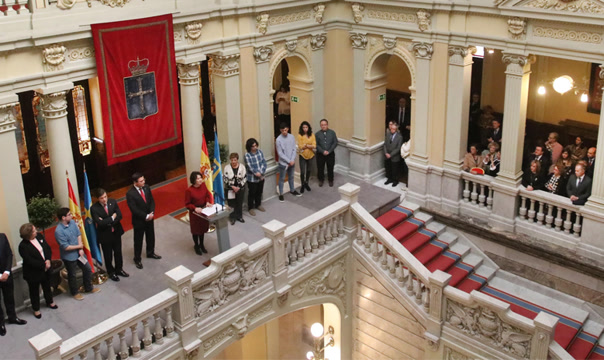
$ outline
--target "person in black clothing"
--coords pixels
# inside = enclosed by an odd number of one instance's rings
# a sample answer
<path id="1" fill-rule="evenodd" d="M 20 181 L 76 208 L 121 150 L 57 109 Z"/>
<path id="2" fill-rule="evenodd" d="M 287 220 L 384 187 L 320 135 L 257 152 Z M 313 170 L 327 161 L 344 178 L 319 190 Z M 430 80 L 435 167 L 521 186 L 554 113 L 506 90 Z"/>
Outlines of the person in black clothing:
<path id="1" fill-rule="evenodd" d="M 16 313 L 14 299 L 14 287 L 12 273 L 12 268 L 13 254 L 7 237 L 4 233 L 0 233 L 0 297 L 4 297 L 4 303 L 8 318 L 8 322 L 11 324 L 25 325 L 27 321 L 18 318 Z M 6 335 L 6 328 L 4 322 L 4 313 L 0 305 L 0 336 Z"/>
<path id="2" fill-rule="evenodd" d="M 528 191 L 539 190 L 543 190 L 544 179 L 540 168 L 541 164 L 538 160 L 533 160 L 530 165 L 530 169 L 524 173 L 522 181 L 522 185 L 525 186 Z"/>

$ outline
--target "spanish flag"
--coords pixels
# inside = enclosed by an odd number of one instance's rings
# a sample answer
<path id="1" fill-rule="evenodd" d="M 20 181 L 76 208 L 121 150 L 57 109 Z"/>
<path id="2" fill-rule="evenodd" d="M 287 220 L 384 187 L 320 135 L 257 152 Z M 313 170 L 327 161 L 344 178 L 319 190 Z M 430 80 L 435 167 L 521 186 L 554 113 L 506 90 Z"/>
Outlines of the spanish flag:
<path id="1" fill-rule="evenodd" d="M 81 211 L 80 209 L 69 178 L 67 176 L 67 182 L 69 197 L 69 208 L 75 222 L 80 230 L 82 241 L 84 248 L 84 252 L 92 270 L 93 274 L 95 271 L 93 263 L 89 244 L 87 238 L 83 220 L 81 215 Z"/>
<path id="2" fill-rule="evenodd" d="M 200 166 L 200 172 L 204 180 L 206 187 L 210 193 L 212 198 L 212 203 L 214 202 L 213 191 L 213 176 L 212 167 L 210 162 L 209 155 L 205 138 L 205 137 L 202 133 L 202 148 Z"/>

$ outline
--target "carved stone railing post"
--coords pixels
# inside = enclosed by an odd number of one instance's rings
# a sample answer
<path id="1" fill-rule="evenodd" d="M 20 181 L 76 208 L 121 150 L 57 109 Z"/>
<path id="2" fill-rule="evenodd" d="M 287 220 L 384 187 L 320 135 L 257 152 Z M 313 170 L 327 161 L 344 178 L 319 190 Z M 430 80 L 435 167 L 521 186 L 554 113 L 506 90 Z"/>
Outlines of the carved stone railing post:
<path id="1" fill-rule="evenodd" d="M 358 195 L 360 192 L 360 187 L 349 183 L 340 186 L 338 190 L 340 194 L 341 199 L 351 204 L 358 202 Z M 354 217 L 350 209 L 344 213 L 344 232 L 350 232 L 356 230 L 357 222 Z"/>
<path id="2" fill-rule="evenodd" d="M 266 237 L 272 240 L 272 248 L 271 257 L 273 282 L 276 291 L 281 291 L 279 290 L 288 284 L 288 269 L 286 266 L 286 257 L 287 256 L 285 249 L 285 233 L 286 225 L 276 220 L 272 220 L 262 226 Z"/>
<path id="3" fill-rule="evenodd" d="M 445 313 L 444 309 L 444 294 L 443 290 L 448 284 L 451 278 L 451 275 L 438 270 L 431 274 L 429 278 L 430 300 L 429 316 L 427 326 L 427 332 L 438 338 L 440 338 L 441 331 L 444 320 Z"/>
<path id="4" fill-rule="evenodd" d="M 54 360 L 61 359 L 60 348 L 62 343 L 62 339 L 54 330 L 50 329 L 30 339 L 29 342 L 30 346 L 34 349 L 36 359 L 39 360 Z"/>
<path id="5" fill-rule="evenodd" d="M 186 354 L 190 354 L 197 350 L 201 345 L 201 341 L 197 336 L 197 326 L 195 314 L 195 310 L 192 287 L 192 280 L 194 273 L 190 270 L 183 266 L 179 266 L 165 273 L 169 280 L 170 288 L 178 294 L 178 302 L 173 306 L 172 317 L 176 331 L 180 333 L 182 345 Z"/>
<path id="6" fill-rule="evenodd" d="M 541 311 L 534 320 L 536 330 L 532 339 L 530 359 L 545 359 L 550 357 L 548 355 L 550 342 L 554 335 L 554 331 L 559 318 Z"/>

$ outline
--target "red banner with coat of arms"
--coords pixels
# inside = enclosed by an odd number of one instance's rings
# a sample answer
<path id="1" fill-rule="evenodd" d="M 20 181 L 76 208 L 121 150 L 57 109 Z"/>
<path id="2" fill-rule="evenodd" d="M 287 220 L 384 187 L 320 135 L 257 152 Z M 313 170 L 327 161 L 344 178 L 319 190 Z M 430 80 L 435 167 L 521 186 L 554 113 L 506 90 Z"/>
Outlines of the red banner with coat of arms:
<path id="1" fill-rule="evenodd" d="M 173 37 L 172 14 L 149 18 L 91 25 L 95 47 L 97 68 L 102 106 L 104 137 L 108 165 L 126 161 L 176 145 L 182 141 L 176 68 Z"/>

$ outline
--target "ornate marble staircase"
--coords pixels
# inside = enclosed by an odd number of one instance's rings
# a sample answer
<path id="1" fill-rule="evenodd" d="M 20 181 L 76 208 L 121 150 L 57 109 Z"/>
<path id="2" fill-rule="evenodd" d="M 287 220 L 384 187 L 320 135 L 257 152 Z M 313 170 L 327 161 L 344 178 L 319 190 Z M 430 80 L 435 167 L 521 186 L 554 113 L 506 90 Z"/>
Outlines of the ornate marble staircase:
<path id="1" fill-rule="evenodd" d="M 377 218 L 377 221 L 419 261 L 432 273 L 438 269 L 452 276 L 448 284 L 469 294 L 475 290 L 509 304 L 512 312 L 534 320 L 541 311 L 545 312 L 558 318 L 554 339 L 573 359 L 604 359 L 604 320 L 583 301 L 511 274 L 501 270 L 473 244 L 445 226 L 432 220 L 431 216 L 420 211 L 417 205 L 407 202 L 403 203 Z"/>

